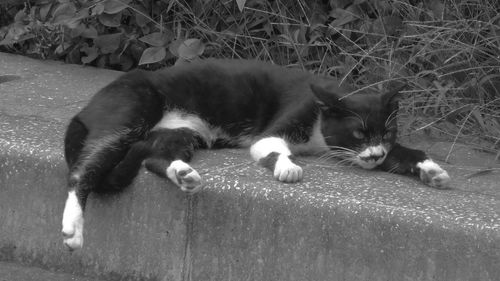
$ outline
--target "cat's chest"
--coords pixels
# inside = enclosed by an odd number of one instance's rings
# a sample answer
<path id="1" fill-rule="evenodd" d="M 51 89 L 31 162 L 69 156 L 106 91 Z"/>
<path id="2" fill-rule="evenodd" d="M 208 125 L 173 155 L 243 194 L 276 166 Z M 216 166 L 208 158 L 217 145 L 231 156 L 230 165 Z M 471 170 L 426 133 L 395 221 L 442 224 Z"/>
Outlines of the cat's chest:
<path id="1" fill-rule="evenodd" d="M 321 131 L 321 118 L 318 118 L 314 123 L 311 132 L 310 130 L 309 138 L 307 142 L 295 143 L 290 144 L 290 149 L 294 155 L 306 154 L 317 154 L 323 152 L 328 151 L 328 147 L 326 143 L 323 135 Z"/>

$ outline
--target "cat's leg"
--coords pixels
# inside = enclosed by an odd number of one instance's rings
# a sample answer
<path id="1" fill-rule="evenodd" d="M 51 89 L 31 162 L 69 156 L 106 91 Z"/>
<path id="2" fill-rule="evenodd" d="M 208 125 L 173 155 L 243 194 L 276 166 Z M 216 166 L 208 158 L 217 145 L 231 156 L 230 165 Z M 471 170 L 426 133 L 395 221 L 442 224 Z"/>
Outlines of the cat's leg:
<path id="1" fill-rule="evenodd" d="M 83 242 L 83 208 L 81 203 L 74 187 L 68 188 L 68 196 L 65 204 L 62 223 L 62 232 L 64 239 L 64 244 L 73 249 L 81 246 Z M 79 119 L 76 117 L 71 120 L 66 132 L 65 143 L 65 159 L 71 171 L 80 157 L 85 142 L 88 134 L 88 130 Z"/>
<path id="2" fill-rule="evenodd" d="M 292 183 L 302 180 L 303 174 L 302 168 L 293 162 L 293 156 L 286 141 L 282 138 L 278 137 L 265 137 L 254 143 L 250 148 L 250 152 L 253 159 L 263 166 L 271 170 L 275 179 L 284 182 Z"/>
<path id="3" fill-rule="evenodd" d="M 152 155 L 152 151 L 151 146 L 149 142 L 145 140 L 133 143 L 124 158 L 113 169 L 107 176 L 99 191 L 105 192 L 112 191 L 117 191 L 122 189 L 130 185 L 138 174 L 142 166 L 144 160 Z"/>
<path id="4" fill-rule="evenodd" d="M 70 169 L 68 183 L 68 195 L 64 209 L 62 223 L 62 232 L 65 245 L 71 250 L 77 249 L 82 247 L 83 243 L 84 210 L 89 193 L 96 190 L 102 182 L 105 176 L 124 156 L 129 147 L 122 142 L 128 136 L 122 132 L 115 132 L 104 136 L 98 136 L 88 135 L 84 141 L 84 145 L 79 149 L 66 149 L 69 159 L 74 159 L 73 165 L 70 165 Z M 76 143 L 75 137 L 80 135 L 67 134 L 65 142 L 66 147 L 72 143 Z M 73 162 L 71 160 L 67 163 Z M 68 132 L 72 131 L 68 129 Z"/>
<path id="5" fill-rule="evenodd" d="M 146 141 L 151 148 L 151 157 L 144 162 L 147 169 L 161 177 L 168 178 L 179 187 L 182 191 L 190 193 L 196 193 L 202 189 L 202 182 L 201 177 L 197 171 L 188 164 L 194 154 L 194 150 L 202 145 L 204 141 L 197 132 L 189 128 L 183 127 L 172 129 L 160 129 L 153 131 Z"/>
<path id="6" fill-rule="evenodd" d="M 386 171 L 402 174 L 412 174 L 418 176 L 426 184 L 435 188 L 447 188 L 450 183 L 450 178 L 447 172 L 431 159 L 422 151 L 408 148 L 396 143 L 389 152 L 385 160 L 380 166 L 380 168 Z"/>

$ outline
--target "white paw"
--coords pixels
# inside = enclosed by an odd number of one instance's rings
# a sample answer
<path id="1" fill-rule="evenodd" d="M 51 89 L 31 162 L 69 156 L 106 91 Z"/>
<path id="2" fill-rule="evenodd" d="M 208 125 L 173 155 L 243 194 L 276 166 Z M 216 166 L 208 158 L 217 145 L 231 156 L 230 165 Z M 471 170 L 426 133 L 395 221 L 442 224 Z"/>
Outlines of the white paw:
<path id="1" fill-rule="evenodd" d="M 195 170 L 189 165 L 181 160 L 175 160 L 169 166 L 166 171 L 168 178 L 181 188 L 182 191 L 191 193 L 195 193 L 201 190 L 202 186 L 201 177 L 196 170 Z"/>
<path id="2" fill-rule="evenodd" d="M 74 250 L 82 248 L 83 244 L 83 224 L 84 220 L 82 216 L 73 222 L 73 223 L 72 227 L 64 226 L 62 231 L 63 237 L 63 241 L 64 245 L 68 247 L 69 250 Z"/>
<path id="3" fill-rule="evenodd" d="M 280 181 L 289 183 L 293 183 L 302 180 L 303 176 L 303 171 L 301 167 L 293 163 L 286 155 L 280 154 L 275 164 L 274 173 L 274 178 Z"/>
<path id="4" fill-rule="evenodd" d="M 417 167 L 420 168 L 420 179 L 426 184 L 432 187 L 437 188 L 447 188 L 450 182 L 450 178 L 447 172 L 434 162 L 429 159 L 424 161 L 417 164 Z"/>
<path id="5" fill-rule="evenodd" d="M 63 214 L 62 227 L 63 241 L 65 246 L 66 246 L 71 250 L 82 248 L 83 244 L 83 227 L 84 223 L 83 212 L 81 207 L 78 201 L 75 191 L 69 191 Z"/>

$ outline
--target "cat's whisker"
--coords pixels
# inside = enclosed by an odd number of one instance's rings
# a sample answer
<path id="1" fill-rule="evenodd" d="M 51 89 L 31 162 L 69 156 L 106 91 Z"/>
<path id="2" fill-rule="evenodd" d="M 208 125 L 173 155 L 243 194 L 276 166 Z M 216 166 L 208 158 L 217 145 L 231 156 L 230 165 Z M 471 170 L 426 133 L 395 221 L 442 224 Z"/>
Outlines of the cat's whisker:
<path id="1" fill-rule="evenodd" d="M 326 146 L 333 151 L 339 151 L 339 150 L 344 151 L 353 152 L 351 153 L 357 154 L 357 152 L 355 150 L 339 146 Z"/>
<path id="2" fill-rule="evenodd" d="M 356 155 L 357 153 L 358 152 L 349 149 L 345 149 L 343 150 L 330 150 L 324 153 L 325 154 L 343 154 Z"/>
<path id="3" fill-rule="evenodd" d="M 390 173 L 395 173 L 395 172 L 399 167 L 400 166 L 399 163 L 395 163 L 388 171 Z"/>
<path id="4" fill-rule="evenodd" d="M 397 118 L 397 112 L 399 111 L 395 110 L 391 112 L 387 118 L 385 122 L 385 126 L 387 127 L 387 125 Z"/>
<path id="5" fill-rule="evenodd" d="M 321 159 L 326 159 L 339 158 L 344 159 L 349 158 L 353 158 L 357 155 L 356 154 L 351 152 L 345 151 L 330 151 L 318 157 L 318 159 L 323 160 Z"/>
<path id="6" fill-rule="evenodd" d="M 347 162 L 352 163 L 355 158 L 355 155 L 347 153 L 331 153 L 329 154 L 325 154 L 319 157 L 317 160 L 321 162 L 326 162 L 334 159 L 339 161 L 335 162 L 338 164 L 342 164 Z"/>
<path id="7" fill-rule="evenodd" d="M 362 126 L 363 124 L 363 129 L 366 130 L 368 126 L 367 127 L 368 119 L 370 114 L 367 114 L 365 117 L 365 119 L 363 119 L 363 123 Z"/>
<path id="8" fill-rule="evenodd" d="M 327 160 L 332 160 L 330 159 L 326 159 L 320 160 L 322 159 L 317 159 L 317 163 L 326 163 L 330 164 L 332 167 L 336 167 L 340 166 L 344 167 L 348 166 L 352 166 L 352 164 L 353 164 L 351 159 L 343 159 L 338 161 L 332 162 L 328 161 L 328 163 Z M 347 164 L 349 165 L 346 165 Z"/>
<path id="9" fill-rule="evenodd" d="M 335 166 L 339 166 L 348 167 L 355 165 L 354 164 L 352 160 L 354 159 L 345 159 L 341 160 L 335 163 Z M 346 165 L 347 164 L 349 165 Z"/>

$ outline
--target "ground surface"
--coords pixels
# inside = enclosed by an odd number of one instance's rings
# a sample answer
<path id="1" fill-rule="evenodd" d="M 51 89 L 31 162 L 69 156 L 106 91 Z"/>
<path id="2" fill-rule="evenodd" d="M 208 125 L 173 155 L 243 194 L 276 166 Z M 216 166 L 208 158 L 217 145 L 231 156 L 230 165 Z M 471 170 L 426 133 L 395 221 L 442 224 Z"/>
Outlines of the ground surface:
<path id="1" fill-rule="evenodd" d="M 23 268 L 33 276 L 52 273 L 38 270 L 36 266 L 58 272 L 71 272 L 77 275 L 97 276 L 105 280 L 120 280 L 118 276 L 129 276 L 131 280 L 382 280 L 493 280 L 500 280 L 500 171 L 494 156 L 473 150 L 466 144 L 453 144 L 416 138 L 405 140 L 413 146 L 424 149 L 447 170 L 452 178 L 452 189 L 436 190 L 425 186 L 417 179 L 351 167 L 339 167 L 333 162 L 324 162 L 311 158 L 300 158 L 305 174 L 304 182 L 292 185 L 275 182 L 269 172 L 250 161 L 247 150 L 200 151 L 192 163 L 206 181 L 205 190 L 193 197 L 187 197 L 170 184 L 147 173 L 142 173 L 133 186 L 116 196 L 93 196 L 89 199 L 85 246 L 82 251 L 70 254 L 61 245 L 60 222 L 65 195 L 66 170 L 62 153 L 62 138 L 67 122 L 87 101 L 90 96 L 121 73 L 112 71 L 30 59 L 0 53 L 0 210 L 0 261 L 13 261 L 17 264 L 0 264 L 0 268 L 25 279 Z M 30 264 L 36 268 L 23 267 L 18 264 Z M 441 162 L 451 152 L 448 163 Z"/>
<path id="2" fill-rule="evenodd" d="M 52 271 L 44 270 L 39 268 L 21 265 L 13 263 L 0 262 L 0 281 L 98 281 L 98 279 L 93 279 L 82 277 L 77 276 L 69 274 L 60 273 L 56 273 Z"/>

